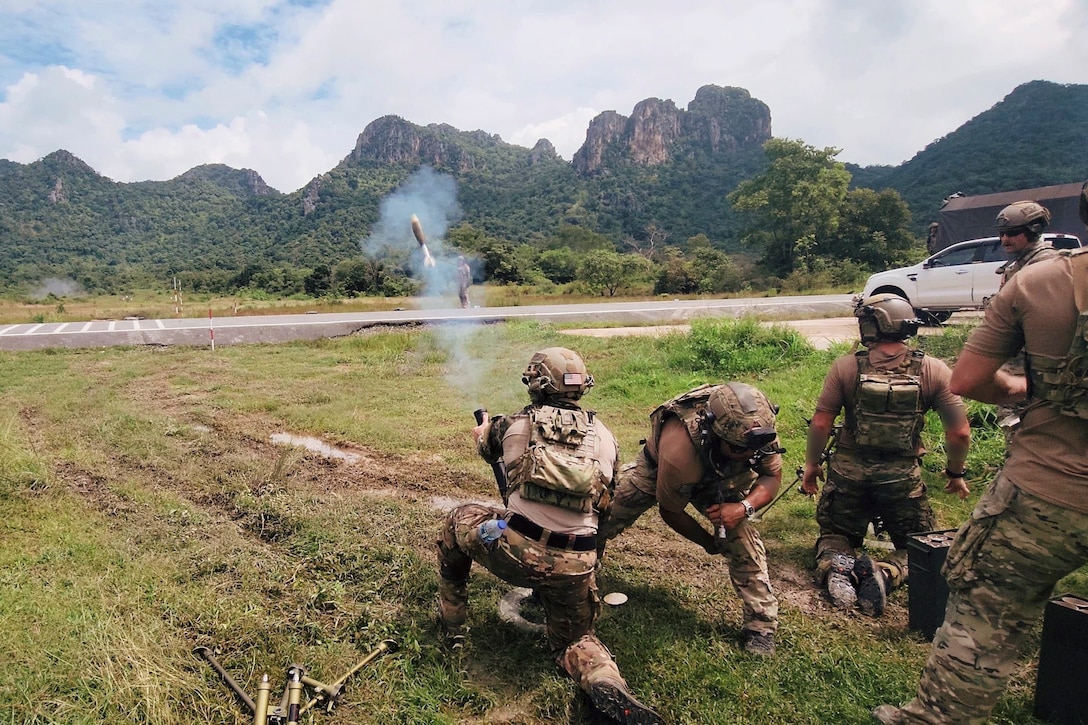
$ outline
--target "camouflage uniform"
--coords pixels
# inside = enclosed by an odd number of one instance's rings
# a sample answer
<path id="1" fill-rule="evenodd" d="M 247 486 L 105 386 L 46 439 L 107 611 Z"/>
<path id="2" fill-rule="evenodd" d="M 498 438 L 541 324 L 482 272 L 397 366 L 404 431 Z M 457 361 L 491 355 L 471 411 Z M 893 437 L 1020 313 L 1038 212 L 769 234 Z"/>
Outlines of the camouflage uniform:
<path id="1" fill-rule="evenodd" d="M 508 516 L 507 510 L 468 503 L 454 509 L 447 518 L 439 544 L 440 574 L 440 603 L 446 623 L 458 625 L 464 622 L 467 611 L 467 581 L 472 561 L 479 563 L 500 579 L 515 586 L 532 588 L 539 593 L 546 617 L 546 634 L 549 647 L 557 657 L 573 642 L 590 633 L 601 609 L 594 576 L 597 551 L 569 551 L 545 546 L 509 528 L 497 541 L 487 544 L 480 542 L 479 527 L 484 521 L 494 518 L 502 519 Z"/>
<path id="2" fill-rule="evenodd" d="M 662 723 L 659 716 L 633 698 L 608 649 L 594 634 L 593 627 L 601 609 L 595 578 L 597 526 L 601 509 L 607 510 L 619 461 L 618 443 L 607 427 L 575 402 L 592 383 L 578 355 L 564 348 L 550 348 L 534 356 L 523 378 L 534 402 L 517 414 L 490 419 L 476 445 L 482 457 L 493 464 L 502 464 L 510 480 L 506 509 L 465 503 L 449 514 L 437 543 L 439 570 L 439 622 L 449 637 L 460 638 L 467 615 L 467 585 L 472 562 L 479 563 L 504 582 L 536 591 L 544 610 L 547 645 L 557 663 L 587 693 L 597 708 L 623 723 Z M 481 538 L 480 525 L 493 518 L 508 523 L 500 538 L 486 543 Z"/>
<path id="3" fill-rule="evenodd" d="M 909 534 L 935 529 L 936 522 L 921 474 L 921 458 L 925 451 L 916 436 L 926 410 L 937 409 L 947 426 L 963 418 L 964 408 L 962 401 L 947 390 L 951 372 L 942 361 L 917 354 L 917 363 L 910 363 L 914 354 L 904 344 L 898 354 L 890 357 L 875 350 L 863 351 L 838 358 L 827 375 L 816 409 L 836 416 L 845 408 L 845 426 L 828 466 L 828 479 L 817 505 L 816 518 L 821 532 L 816 544 L 816 576 L 820 582 L 825 581 L 829 572 L 845 560 L 852 566 L 857 550 L 862 544 L 870 522 L 880 520 L 896 549 L 877 565 L 884 571 L 886 588 L 890 590 L 902 585 L 907 577 L 907 542 Z M 915 369 L 921 385 L 920 411 L 903 424 L 915 428 L 911 450 L 897 453 L 870 449 L 856 444 L 857 426 L 855 408 L 860 357 L 865 357 L 873 368 L 886 371 Z"/>
<path id="4" fill-rule="evenodd" d="M 778 624 L 778 602 L 770 584 L 766 551 L 757 529 L 744 519 L 739 526 L 727 530 L 725 540 L 719 543 L 718 550 L 727 562 L 730 581 L 743 605 L 743 628 L 747 631 L 775 634 Z M 657 504 L 656 494 L 657 466 L 648 459 L 643 449 L 634 463 L 627 464 L 622 468 L 611 512 L 601 529 L 600 538 L 604 540 L 614 538 L 628 528 L 647 510 Z M 708 485 L 692 491 L 692 504 L 705 518 L 708 506 L 717 502 L 713 487 Z M 739 477 L 750 485 L 752 480 L 751 469 L 746 467 Z M 744 496 L 733 496 L 737 500 Z"/>
<path id="5" fill-rule="evenodd" d="M 1019 653 L 1059 580 L 1088 562 L 1088 383 L 1083 370 L 1061 379 L 1048 394 L 1047 371 L 1033 381 L 1021 431 L 1013 438 L 1006 463 L 957 534 L 943 569 L 950 591 L 943 624 L 937 632 L 914 699 L 901 709 L 886 704 L 874 709 L 873 716 L 882 723 L 983 723 L 1000 697 Z M 984 320 L 967 341 L 964 351 L 976 360 L 1004 360 L 1023 348 L 1030 369 L 1055 369 L 1061 360 L 1084 354 L 1088 325 L 1088 254 L 1078 254 L 1079 263 L 1061 258 L 1021 271 L 987 308 Z M 1074 275 L 1082 284 L 1079 321 L 1073 293 Z M 968 380 L 984 392 L 989 381 Z M 1050 393 L 1065 404 L 1048 401 Z"/>
<path id="6" fill-rule="evenodd" d="M 622 467 L 610 514 L 602 523 L 599 538 L 602 551 L 606 541 L 617 536 L 632 525 L 642 514 L 655 505 L 672 510 L 683 510 L 689 502 L 705 518 L 710 505 L 741 502 L 747 497 L 757 479 L 765 476 L 780 482 L 782 464 L 777 437 L 766 444 L 755 458 L 725 459 L 715 454 L 714 447 L 721 444 L 713 435 L 705 445 L 707 393 L 720 386 L 701 386 L 662 405 L 651 414 L 652 432 L 635 461 Z M 726 559 L 731 583 L 743 604 L 744 632 L 773 637 L 778 625 L 778 602 L 770 584 L 766 551 L 757 529 L 744 517 L 739 524 L 724 531 L 725 538 L 716 540 L 717 551 Z M 684 476 L 661 472 L 661 460 L 683 461 Z M 714 425 L 750 426 L 750 421 L 738 414 L 732 421 L 717 420 Z M 679 419 L 686 433 L 664 432 L 667 425 Z M 773 413 L 767 410 L 756 414 L 763 417 L 763 424 L 773 426 Z M 767 401 L 760 392 L 756 400 Z"/>

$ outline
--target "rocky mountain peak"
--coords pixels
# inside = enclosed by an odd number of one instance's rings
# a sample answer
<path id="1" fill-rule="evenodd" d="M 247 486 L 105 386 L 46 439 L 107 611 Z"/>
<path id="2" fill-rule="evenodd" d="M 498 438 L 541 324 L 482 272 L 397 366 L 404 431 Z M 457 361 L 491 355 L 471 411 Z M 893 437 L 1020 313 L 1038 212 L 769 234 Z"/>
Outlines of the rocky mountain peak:
<path id="1" fill-rule="evenodd" d="M 53 152 L 42 158 L 40 163 L 56 171 L 64 169 L 74 170 L 83 173 L 95 176 L 100 176 L 95 170 L 76 156 L 68 151 L 62 149 Z"/>
<path id="2" fill-rule="evenodd" d="M 451 136 L 459 132 L 454 128 L 445 124 L 432 125 L 424 128 L 411 123 L 398 116 L 388 114 L 370 123 L 358 137 L 355 147 L 343 163 L 356 165 L 362 162 L 395 163 L 418 163 L 449 168 L 462 172 L 475 167 L 475 159 L 459 145 L 453 142 Z"/>
<path id="3" fill-rule="evenodd" d="M 175 178 L 186 181 L 201 180 L 209 181 L 241 195 L 265 196 L 277 193 L 274 189 L 268 186 L 259 173 L 251 169 L 236 169 L 223 164 L 206 164 L 192 168 Z"/>
<path id="4" fill-rule="evenodd" d="M 530 165 L 534 166 L 546 159 L 558 159 L 559 157 L 554 145 L 547 138 L 540 138 L 530 151 L 529 160 Z"/>
<path id="5" fill-rule="evenodd" d="M 618 157 L 640 165 L 658 165 L 668 162 L 679 145 L 695 146 L 711 153 L 732 152 L 746 146 L 761 145 L 771 137 L 771 121 L 769 108 L 763 102 L 752 98 L 746 89 L 708 85 L 700 88 L 686 110 L 679 110 L 671 100 L 648 98 L 636 104 L 629 118 L 612 111 L 604 111 L 590 122 L 585 143 L 574 155 L 573 162 L 576 170 L 584 176 L 600 171 L 606 152 L 615 151 Z"/>

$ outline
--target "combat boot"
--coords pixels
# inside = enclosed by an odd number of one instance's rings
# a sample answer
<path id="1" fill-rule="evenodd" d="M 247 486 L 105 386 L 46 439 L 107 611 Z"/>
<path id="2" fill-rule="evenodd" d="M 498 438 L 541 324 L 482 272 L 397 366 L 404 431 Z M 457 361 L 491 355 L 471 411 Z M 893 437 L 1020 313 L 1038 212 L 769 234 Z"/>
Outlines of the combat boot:
<path id="1" fill-rule="evenodd" d="M 577 682 L 597 709 L 617 721 L 629 725 L 664 725 L 664 720 L 650 708 L 641 703 L 633 696 L 607 648 L 593 634 L 587 634 L 569 646 L 558 659 L 559 666 Z"/>
<path id="2" fill-rule="evenodd" d="M 869 556 L 863 555 L 855 561 L 854 575 L 858 582 L 857 593 L 858 604 L 863 614 L 873 617 L 878 617 L 882 615 L 886 606 L 887 596 L 887 583 L 885 574 L 882 569 L 873 562 Z"/>
<path id="3" fill-rule="evenodd" d="M 751 654 L 764 657 L 773 655 L 776 649 L 775 644 L 775 637 L 773 632 L 759 632 L 752 630 L 746 630 L 745 635 L 744 650 Z"/>
<path id="4" fill-rule="evenodd" d="M 854 572 L 855 558 L 843 554 L 835 554 L 826 581 L 826 588 L 829 596 L 836 607 L 843 609 L 850 609 L 857 603 L 857 592 L 855 587 Z"/>
<path id="5" fill-rule="evenodd" d="M 639 702 L 633 695 L 622 680 L 606 676 L 591 682 L 588 686 L 587 692 L 596 709 L 617 721 L 626 725 L 664 725 L 664 721 L 655 711 Z"/>

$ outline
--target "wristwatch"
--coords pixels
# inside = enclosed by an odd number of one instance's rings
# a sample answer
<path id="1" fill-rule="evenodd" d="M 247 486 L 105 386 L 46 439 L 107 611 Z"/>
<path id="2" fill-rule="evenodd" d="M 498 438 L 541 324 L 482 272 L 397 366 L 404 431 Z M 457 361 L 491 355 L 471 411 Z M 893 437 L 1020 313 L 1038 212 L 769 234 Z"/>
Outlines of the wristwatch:
<path id="1" fill-rule="evenodd" d="M 756 512 L 755 508 L 753 507 L 747 499 L 742 499 L 739 503 L 743 506 L 745 513 L 746 517 L 750 518 L 754 516 Z"/>
<path id="2" fill-rule="evenodd" d="M 966 474 L 966 468 L 959 472 L 952 471 L 950 468 L 946 467 L 945 471 L 945 475 L 949 478 L 963 478 Z"/>

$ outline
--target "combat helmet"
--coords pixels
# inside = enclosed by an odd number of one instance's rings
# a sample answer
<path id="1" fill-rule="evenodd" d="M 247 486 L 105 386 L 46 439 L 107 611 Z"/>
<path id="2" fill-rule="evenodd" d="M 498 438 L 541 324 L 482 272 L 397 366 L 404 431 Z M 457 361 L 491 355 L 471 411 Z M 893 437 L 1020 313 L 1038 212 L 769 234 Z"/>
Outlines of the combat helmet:
<path id="1" fill-rule="evenodd" d="M 593 377 L 587 373 L 585 364 L 579 355 L 570 349 L 559 347 L 550 347 L 535 353 L 530 360 L 522 376 L 522 382 L 527 385 L 530 397 L 535 403 L 550 397 L 577 400 L 594 384 Z"/>
<path id="2" fill-rule="evenodd" d="M 777 436 L 775 425 L 778 408 L 758 388 L 744 383 L 731 382 L 719 386 L 712 391 L 707 403 L 708 414 L 711 418 L 711 429 L 717 437 L 736 449 L 757 450 L 773 442 Z"/>
<path id="3" fill-rule="evenodd" d="M 1034 201 L 1018 201 L 1005 207 L 997 216 L 996 220 L 998 232 L 1018 233 L 1021 229 L 1030 238 L 1037 238 L 1049 224 L 1051 220 L 1051 214 L 1047 208 Z"/>
<path id="4" fill-rule="evenodd" d="M 924 322 L 916 314 L 909 302 L 895 294 L 885 293 L 875 295 L 859 300 L 855 307 L 854 315 L 858 318 L 861 341 L 867 343 L 882 341 L 902 341 L 916 334 L 919 327 Z"/>

